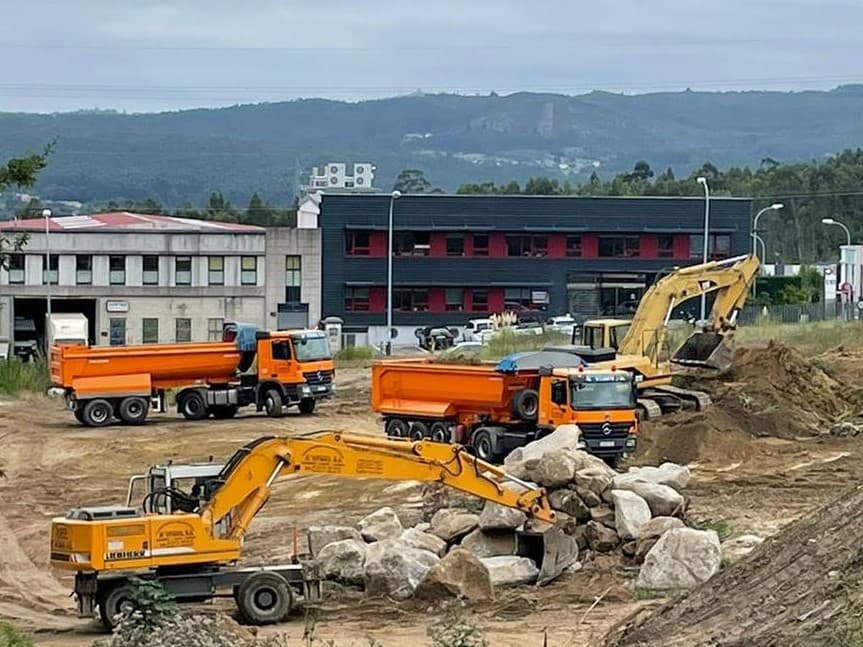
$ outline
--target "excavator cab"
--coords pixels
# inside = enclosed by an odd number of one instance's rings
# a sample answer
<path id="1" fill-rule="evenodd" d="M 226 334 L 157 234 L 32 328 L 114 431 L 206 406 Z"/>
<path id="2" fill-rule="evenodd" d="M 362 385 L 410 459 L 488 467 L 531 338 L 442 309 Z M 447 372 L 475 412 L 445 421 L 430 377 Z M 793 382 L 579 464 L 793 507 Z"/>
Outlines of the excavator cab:
<path id="1" fill-rule="evenodd" d="M 724 371 L 731 367 L 733 357 L 733 350 L 731 346 L 732 335 L 728 332 L 724 333 L 713 331 L 694 332 L 680 347 L 671 358 L 671 362 L 683 366 L 714 369 Z"/>

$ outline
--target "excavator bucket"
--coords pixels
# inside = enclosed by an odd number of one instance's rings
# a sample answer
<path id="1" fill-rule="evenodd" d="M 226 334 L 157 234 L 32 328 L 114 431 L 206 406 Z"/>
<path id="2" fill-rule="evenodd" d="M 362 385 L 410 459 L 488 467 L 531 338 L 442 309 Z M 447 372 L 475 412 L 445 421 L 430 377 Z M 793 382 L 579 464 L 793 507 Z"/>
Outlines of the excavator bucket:
<path id="1" fill-rule="evenodd" d="M 556 579 L 562 572 L 576 561 L 578 556 L 578 547 L 575 538 L 565 534 L 559 527 L 544 524 L 540 527 L 536 527 L 519 531 L 517 537 L 516 555 L 533 559 L 540 569 L 536 585 L 542 586 Z"/>
<path id="2" fill-rule="evenodd" d="M 733 350 L 731 346 L 731 337 L 729 333 L 722 334 L 715 332 L 696 332 L 687 339 L 670 360 L 674 363 L 687 366 L 710 368 L 722 371 L 727 370 L 731 366 L 733 358 Z"/>

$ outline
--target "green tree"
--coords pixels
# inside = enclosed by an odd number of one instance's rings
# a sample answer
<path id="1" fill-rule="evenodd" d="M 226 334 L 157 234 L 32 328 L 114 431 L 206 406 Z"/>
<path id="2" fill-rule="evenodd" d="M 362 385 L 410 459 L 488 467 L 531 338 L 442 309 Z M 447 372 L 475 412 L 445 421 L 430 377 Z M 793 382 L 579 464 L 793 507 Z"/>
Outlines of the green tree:
<path id="1" fill-rule="evenodd" d="M 34 185 L 39 173 L 47 164 L 47 159 L 53 148 L 53 144 L 45 148 L 41 154 L 32 154 L 22 157 L 9 159 L 6 163 L 0 166 L 0 193 L 10 188 L 28 188 Z M 22 234 L 11 237 L 0 233 L 0 267 L 8 268 L 8 252 L 18 252 L 26 245 L 27 236 Z"/>
<path id="2" fill-rule="evenodd" d="M 425 177 L 423 172 L 418 169 L 404 169 L 397 176 L 393 189 L 406 194 L 416 194 L 427 193 L 431 191 L 432 185 Z"/>

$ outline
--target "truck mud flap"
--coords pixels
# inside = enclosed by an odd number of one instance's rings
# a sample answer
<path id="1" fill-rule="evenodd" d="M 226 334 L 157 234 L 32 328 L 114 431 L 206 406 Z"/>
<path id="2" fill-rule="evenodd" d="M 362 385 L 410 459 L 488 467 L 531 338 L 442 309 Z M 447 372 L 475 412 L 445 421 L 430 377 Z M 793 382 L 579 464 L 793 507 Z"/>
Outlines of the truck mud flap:
<path id="1" fill-rule="evenodd" d="M 533 560 L 540 569 L 536 584 L 542 586 L 548 584 L 559 576 L 578 559 L 578 547 L 575 538 L 564 533 L 560 528 L 543 524 L 544 528 L 535 528 L 518 531 L 517 538 L 516 554 Z"/>
<path id="2" fill-rule="evenodd" d="M 697 332 L 690 336 L 677 351 L 671 359 L 672 362 L 683 366 L 710 368 L 723 371 L 731 367 L 733 356 L 733 350 L 730 344 L 732 335 L 713 332 Z"/>

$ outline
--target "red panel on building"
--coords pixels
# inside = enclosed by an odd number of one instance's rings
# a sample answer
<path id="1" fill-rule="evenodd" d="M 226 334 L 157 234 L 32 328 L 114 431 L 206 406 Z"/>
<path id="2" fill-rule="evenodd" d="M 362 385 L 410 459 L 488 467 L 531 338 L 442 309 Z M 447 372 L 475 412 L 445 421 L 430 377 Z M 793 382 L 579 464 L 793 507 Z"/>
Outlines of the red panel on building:
<path id="1" fill-rule="evenodd" d="M 690 256 L 690 240 L 689 235 L 685 234 L 681 235 L 675 235 L 673 246 L 674 251 L 673 256 L 676 259 L 688 259 Z"/>
<path id="2" fill-rule="evenodd" d="M 446 234 L 442 232 L 432 232 L 430 235 L 430 246 L 429 257 L 446 257 Z"/>
<path id="3" fill-rule="evenodd" d="M 387 231 L 374 231 L 370 233 L 370 256 L 375 257 L 387 257 Z"/>
<path id="4" fill-rule="evenodd" d="M 469 288 L 464 290 L 463 297 L 463 308 L 466 313 L 472 311 L 473 305 L 473 294 L 472 289 Z"/>
<path id="5" fill-rule="evenodd" d="M 639 247 L 639 252 L 638 256 L 641 258 L 648 258 L 653 259 L 659 257 L 658 249 L 658 237 L 654 234 L 644 234 L 640 236 Z"/>
<path id="6" fill-rule="evenodd" d="M 491 232 L 489 235 L 489 257 L 504 257 L 507 255 L 506 236 L 504 232 Z"/>
<path id="7" fill-rule="evenodd" d="M 444 288 L 429 288 L 428 293 L 428 306 L 430 312 L 442 312 L 446 311 L 446 297 Z"/>
<path id="8" fill-rule="evenodd" d="M 599 237 L 596 235 L 584 234 L 582 237 L 582 258 L 597 258 L 599 255 Z"/>
<path id="9" fill-rule="evenodd" d="M 499 313 L 504 311 L 505 305 L 505 290 L 502 288 L 489 288 L 489 312 L 494 313 Z"/>
<path id="10" fill-rule="evenodd" d="M 387 294 L 386 287 L 381 287 L 378 286 L 369 288 L 369 312 L 385 312 L 387 303 Z"/>
<path id="11" fill-rule="evenodd" d="M 562 258 L 566 257 L 566 236 L 562 234 L 552 234 L 548 236 L 548 249 L 547 258 Z"/>

